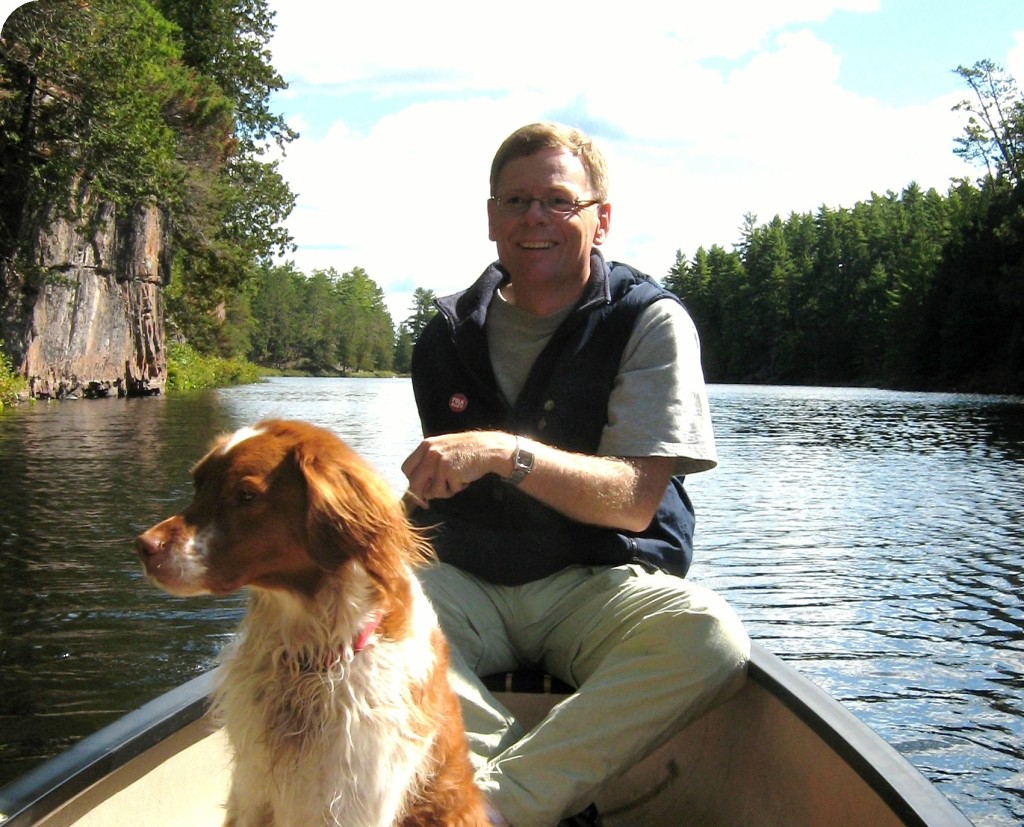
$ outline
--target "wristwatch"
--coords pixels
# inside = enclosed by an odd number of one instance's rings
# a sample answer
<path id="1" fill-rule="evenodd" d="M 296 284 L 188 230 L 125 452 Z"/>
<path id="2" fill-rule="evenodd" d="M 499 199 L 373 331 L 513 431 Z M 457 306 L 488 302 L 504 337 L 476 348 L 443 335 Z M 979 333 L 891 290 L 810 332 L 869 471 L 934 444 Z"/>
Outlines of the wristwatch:
<path id="1" fill-rule="evenodd" d="M 533 470 L 535 459 L 533 452 L 522 449 L 519 442 L 519 438 L 517 435 L 516 440 L 516 447 L 512 457 L 513 463 L 513 470 L 510 476 L 505 481 L 512 485 L 519 485 L 528 474 Z"/>

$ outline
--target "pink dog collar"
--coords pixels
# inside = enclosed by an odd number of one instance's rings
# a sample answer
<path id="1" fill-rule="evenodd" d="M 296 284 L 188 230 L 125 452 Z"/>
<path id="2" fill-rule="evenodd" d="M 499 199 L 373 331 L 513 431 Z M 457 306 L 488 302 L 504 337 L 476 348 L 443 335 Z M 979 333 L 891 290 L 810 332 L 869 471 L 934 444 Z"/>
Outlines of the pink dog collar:
<path id="1" fill-rule="evenodd" d="M 383 610 L 378 610 L 370 621 L 355 638 L 352 645 L 353 653 L 356 654 L 363 650 L 368 644 L 370 639 L 379 626 L 383 618 L 384 614 Z"/>

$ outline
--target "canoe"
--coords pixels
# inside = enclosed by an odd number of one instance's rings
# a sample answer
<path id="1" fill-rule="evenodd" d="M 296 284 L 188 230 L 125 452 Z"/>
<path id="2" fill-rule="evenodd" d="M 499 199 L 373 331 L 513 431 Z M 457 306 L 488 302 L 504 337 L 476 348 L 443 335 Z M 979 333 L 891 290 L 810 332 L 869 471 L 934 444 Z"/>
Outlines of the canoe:
<path id="1" fill-rule="evenodd" d="M 955 827 L 972 823 L 892 747 L 834 699 L 771 653 L 755 644 L 746 684 L 731 700 L 691 724 L 667 744 L 611 784 L 596 799 L 605 827 L 653 827 L 685 825 L 784 825 L 790 827 L 915 825 Z M 213 827 L 222 823 L 230 766 L 226 737 L 207 714 L 207 700 L 216 676 L 210 671 L 143 706 L 0 790 L 0 823 L 5 827 L 88 825 L 139 827 Z M 546 713 L 566 689 L 542 680 L 534 692 L 503 675 L 491 688 L 527 727 Z"/>

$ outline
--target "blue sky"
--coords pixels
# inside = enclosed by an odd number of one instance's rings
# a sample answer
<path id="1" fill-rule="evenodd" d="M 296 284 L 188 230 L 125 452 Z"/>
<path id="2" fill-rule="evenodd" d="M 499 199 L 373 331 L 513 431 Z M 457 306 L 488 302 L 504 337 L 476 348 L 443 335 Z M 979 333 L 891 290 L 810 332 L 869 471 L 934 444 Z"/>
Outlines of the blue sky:
<path id="1" fill-rule="evenodd" d="M 960 64 L 969 66 L 979 59 L 990 58 L 1006 66 L 1006 56 L 1016 45 L 1015 32 L 1024 32 L 1024 3 L 1006 0 L 965 3 L 961 0 L 902 0 L 898 2 L 881 2 L 877 13 L 838 12 L 814 29 L 817 35 L 833 45 L 842 62 L 838 81 L 853 92 L 874 97 L 884 103 L 896 106 L 907 105 L 946 91 L 960 93 L 961 80 L 948 71 Z"/>
<path id="2" fill-rule="evenodd" d="M 269 0 L 278 24 L 271 59 L 290 86 L 272 103 L 303 136 L 288 147 L 281 169 L 299 199 L 288 226 L 299 247 L 291 257 L 301 269 L 362 267 L 385 289 L 395 321 L 405 318 L 415 286 L 448 293 L 467 285 L 495 255 L 484 221 L 488 167 L 497 144 L 514 128 L 534 120 L 557 119 L 587 129 L 603 148 L 611 166 L 612 226 L 604 253 L 663 278 L 678 251 L 736 243 L 745 212 L 761 221 L 826 206 L 850 206 L 875 192 L 898 191 L 912 181 L 945 192 L 951 177 L 978 175 L 951 152 L 965 119 L 950 108 L 968 92 L 952 69 L 991 58 L 1024 83 L 1024 0 L 720 0 L 709 2 L 520 0 L 504 5 L 468 0 L 338 3 L 325 0 Z M 13 4 L 0 0 L 0 15 Z"/>

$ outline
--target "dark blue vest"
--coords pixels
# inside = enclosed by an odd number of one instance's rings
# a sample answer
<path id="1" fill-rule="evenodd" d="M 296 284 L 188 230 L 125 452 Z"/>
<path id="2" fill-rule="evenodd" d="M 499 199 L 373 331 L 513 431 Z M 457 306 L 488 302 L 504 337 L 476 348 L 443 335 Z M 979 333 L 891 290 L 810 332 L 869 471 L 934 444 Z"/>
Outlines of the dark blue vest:
<path id="1" fill-rule="evenodd" d="M 623 352 L 639 315 L 653 302 L 673 295 L 633 268 L 613 262 L 609 265 L 595 250 L 591 264 L 591 276 L 583 297 L 537 358 L 513 407 L 508 404 L 499 390 L 492 369 L 484 326 L 493 291 L 509 277 L 499 265 L 491 265 L 469 289 L 436 302 L 440 312 L 422 332 L 414 350 L 412 364 L 413 388 L 425 436 L 477 429 L 502 429 L 574 452 L 595 454 L 607 419 L 608 402 Z M 516 584 L 538 579 L 572 565 L 617 565 L 633 561 L 685 577 L 691 560 L 694 514 L 680 477 L 672 478 L 650 527 L 638 534 L 583 524 L 563 516 L 490 474 L 450 499 L 432 501 L 430 510 L 418 512 L 414 521 L 431 529 L 431 538 L 440 559 L 497 583 Z"/>

